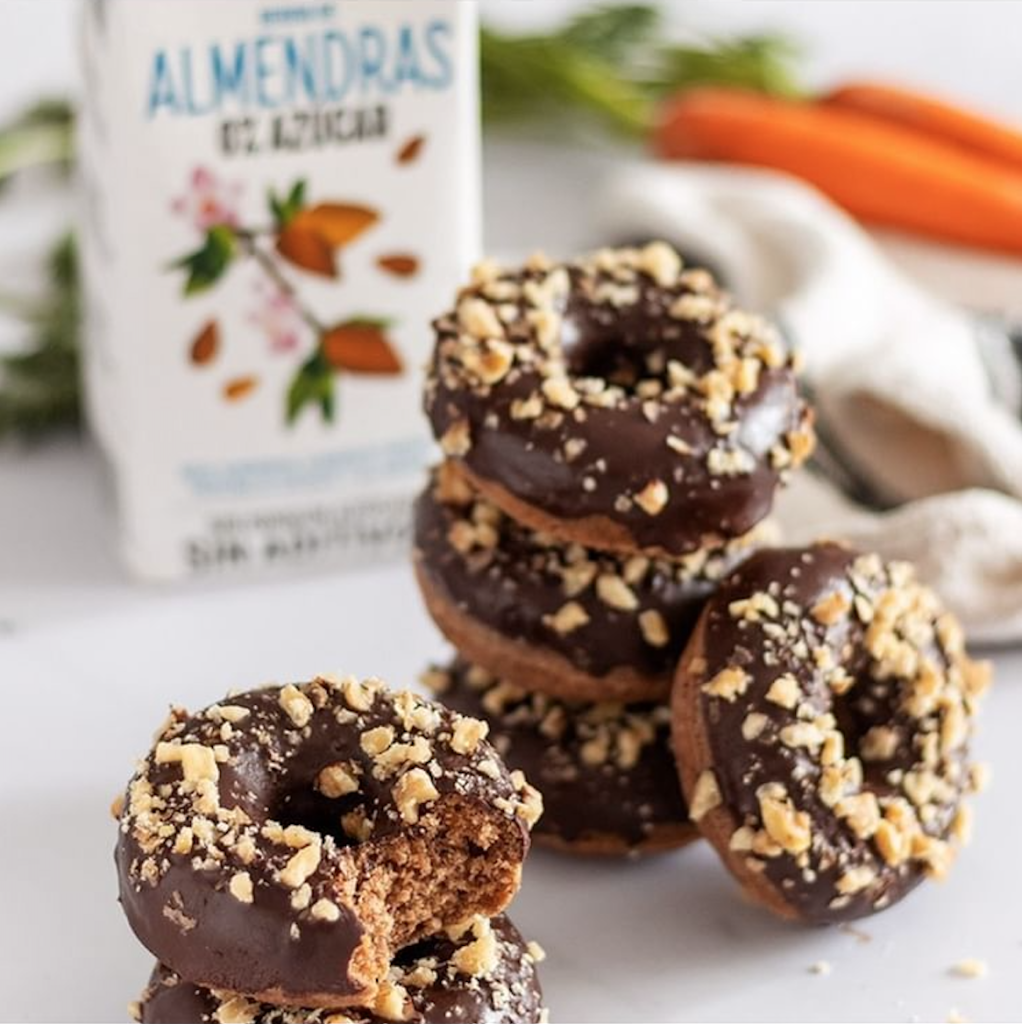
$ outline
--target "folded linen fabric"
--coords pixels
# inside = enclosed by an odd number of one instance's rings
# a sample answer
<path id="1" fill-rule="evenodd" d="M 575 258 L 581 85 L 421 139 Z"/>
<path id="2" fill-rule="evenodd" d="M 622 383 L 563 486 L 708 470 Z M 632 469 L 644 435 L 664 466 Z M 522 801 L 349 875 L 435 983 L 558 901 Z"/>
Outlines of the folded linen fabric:
<path id="1" fill-rule="evenodd" d="M 821 441 L 817 480 L 793 488 L 780 513 L 791 537 L 841 536 L 893 558 L 909 558 L 944 596 L 977 639 L 996 642 L 1022 641 L 1022 363 L 1007 332 L 919 287 L 888 261 L 868 234 L 820 194 L 796 180 L 771 172 L 725 167 L 636 163 L 614 172 L 598 195 L 598 220 L 602 238 L 662 237 L 716 269 L 744 304 L 772 316 L 806 356 L 806 378 L 817 408 Z"/>

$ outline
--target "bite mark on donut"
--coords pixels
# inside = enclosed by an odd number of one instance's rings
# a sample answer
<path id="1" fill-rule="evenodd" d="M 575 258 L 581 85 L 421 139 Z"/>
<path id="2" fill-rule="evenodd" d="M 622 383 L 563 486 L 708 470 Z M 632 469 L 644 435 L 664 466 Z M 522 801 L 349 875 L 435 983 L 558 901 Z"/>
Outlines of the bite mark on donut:
<path id="1" fill-rule="evenodd" d="M 389 694 L 379 682 L 321 677 L 312 683 L 235 695 L 230 705 L 215 705 L 194 716 L 176 708 L 130 784 L 122 812 L 118 857 L 122 873 L 122 898 L 131 923 L 145 943 L 199 981 L 241 989 L 275 1003 L 310 1006 L 340 1006 L 369 998 L 380 989 L 393 950 L 472 912 L 496 913 L 511 899 L 519 883 L 528 830 L 540 816 L 541 800 L 520 772 L 507 773 L 485 741 L 486 725 L 445 711 L 413 694 Z M 231 928 L 242 929 L 248 912 L 252 929 L 283 928 L 284 944 L 311 942 L 309 956 L 324 956 L 317 930 L 337 928 L 338 952 L 300 972 L 307 988 L 294 991 L 287 970 L 274 977 L 272 964 L 250 961 L 245 945 L 234 950 Z M 200 951 L 211 944 L 221 952 L 220 965 L 203 959 Z M 176 929 L 171 934 L 154 922 L 153 910 Z M 346 963 L 344 940 L 353 941 Z"/>

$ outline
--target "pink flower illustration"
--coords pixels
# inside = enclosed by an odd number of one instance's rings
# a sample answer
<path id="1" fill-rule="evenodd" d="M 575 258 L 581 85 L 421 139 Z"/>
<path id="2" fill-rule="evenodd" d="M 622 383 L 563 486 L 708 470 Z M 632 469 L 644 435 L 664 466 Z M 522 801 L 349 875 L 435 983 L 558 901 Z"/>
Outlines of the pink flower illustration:
<path id="1" fill-rule="evenodd" d="M 207 168 L 198 165 L 192 172 L 187 193 L 173 200 L 172 211 L 189 219 L 197 230 L 204 232 L 217 225 L 223 224 L 233 227 L 238 225 L 237 202 L 242 190 L 240 182 L 223 182 Z"/>
<path id="2" fill-rule="evenodd" d="M 249 321 L 266 335 L 271 351 L 281 353 L 294 351 L 300 346 L 304 325 L 304 321 L 293 297 L 279 288 L 259 281 L 254 288 L 258 298 L 258 306 L 248 316 Z"/>

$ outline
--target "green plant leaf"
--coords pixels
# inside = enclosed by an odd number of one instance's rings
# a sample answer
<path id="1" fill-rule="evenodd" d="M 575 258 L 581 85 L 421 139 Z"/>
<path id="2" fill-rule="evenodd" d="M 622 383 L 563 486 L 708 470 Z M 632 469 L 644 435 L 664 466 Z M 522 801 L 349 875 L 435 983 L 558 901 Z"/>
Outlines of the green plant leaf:
<path id="1" fill-rule="evenodd" d="M 0 189 L 18 172 L 52 166 L 66 173 L 73 164 L 73 129 L 74 113 L 68 101 L 57 99 L 43 99 L 26 109 L 16 117 L 0 127 Z"/>
<path id="2" fill-rule="evenodd" d="M 216 283 L 229 266 L 236 253 L 237 239 L 234 230 L 227 225 L 214 225 L 208 230 L 203 245 L 198 249 L 180 258 L 172 264 L 173 268 L 187 270 L 187 275 L 183 290 L 184 295 L 189 296 L 203 292 Z"/>
<path id="3" fill-rule="evenodd" d="M 625 59 L 633 48 L 652 42 L 659 33 L 662 21 L 660 8 L 647 4 L 600 5 L 592 9 L 584 10 L 572 18 L 556 35 L 565 43 L 605 60 L 614 61 Z"/>
<path id="4" fill-rule="evenodd" d="M 726 86 L 749 89 L 775 95 L 794 98 L 805 95 L 793 69 L 800 52 L 796 45 L 784 37 L 763 34 L 727 39 L 713 39 L 703 46 L 669 46 L 660 54 L 660 72 L 651 81 L 651 88 L 664 94 L 701 84 Z"/>
<path id="5" fill-rule="evenodd" d="M 48 256 L 48 290 L 39 301 L 20 299 L 10 304 L 5 297 L 0 297 L 0 306 L 22 320 L 30 331 L 30 344 L 23 350 L 0 357 L 0 439 L 9 434 L 25 438 L 38 436 L 56 429 L 77 426 L 80 416 L 78 351 L 79 347 L 80 313 L 76 271 L 77 263 L 73 239 L 68 235 L 59 240 Z"/>
<path id="6" fill-rule="evenodd" d="M 276 225 L 278 229 L 285 227 L 295 216 L 305 208 L 306 204 L 305 200 L 307 184 L 305 179 L 298 179 L 284 198 L 279 197 L 272 188 L 268 192 L 268 203 Z"/>
<path id="7" fill-rule="evenodd" d="M 293 424 L 307 404 L 318 405 L 324 422 L 333 423 L 335 412 L 335 395 L 334 372 L 318 350 L 314 355 L 300 367 L 290 386 L 287 397 L 287 421 L 289 425 Z"/>

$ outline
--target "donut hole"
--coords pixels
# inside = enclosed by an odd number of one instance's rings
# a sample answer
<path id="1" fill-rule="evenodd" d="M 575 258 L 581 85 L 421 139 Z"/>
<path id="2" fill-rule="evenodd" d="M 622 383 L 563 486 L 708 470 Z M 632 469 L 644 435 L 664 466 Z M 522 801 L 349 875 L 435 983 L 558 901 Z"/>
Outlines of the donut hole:
<path id="1" fill-rule="evenodd" d="M 863 668 L 855 676 L 856 682 L 846 693 L 835 697 L 830 709 L 844 738 L 846 756 L 858 758 L 862 766 L 865 787 L 880 795 L 894 791 L 895 787 L 887 777 L 893 768 L 909 767 L 914 759 L 905 742 L 907 732 L 899 727 L 900 717 L 898 707 L 900 698 L 898 688 L 892 680 L 877 680 Z M 879 729 L 895 738 L 888 749 L 879 741 Z"/>
<path id="2" fill-rule="evenodd" d="M 668 362 L 675 359 L 697 374 L 707 371 L 712 363 L 712 352 L 705 339 L 689 325 L 643 308 L 641 317 L 630 309 L 622 310 L 609 305 L 580 304 L 566 313 L 561 326 L 560 345 L 569 373 L 573 376 L 599 379 L 630 392 L 643 380 L 664 379 Z"/>
<path id="3" fill-rule="evenodd" d="M 303 785 L 294 785 L 279 795 L 275 804 L 271 809 L 270 818 L 285 826 L 297 825 L 322 835 L 332 837 L 339 846 L 357 846 L 357 840 L 348 835 L 343 828 L 342 818 L 364 802 L 357 794 L 336 798 L 329 798 L 317 791 L 311 781 Z"/>

